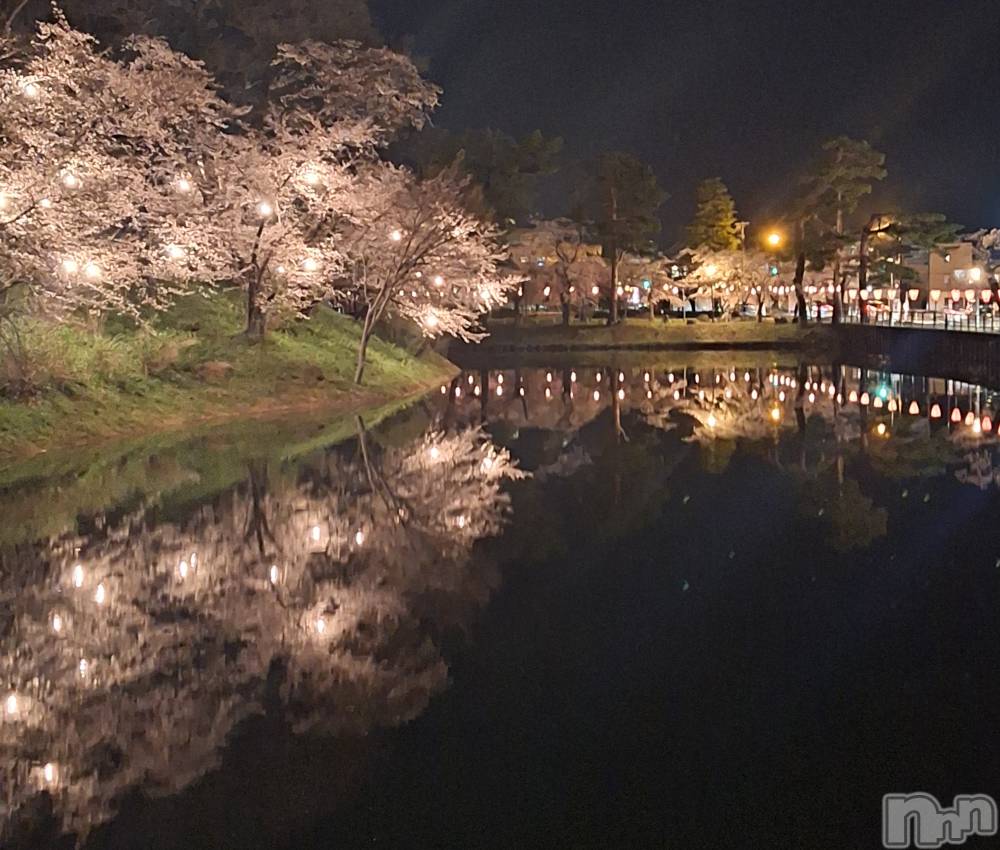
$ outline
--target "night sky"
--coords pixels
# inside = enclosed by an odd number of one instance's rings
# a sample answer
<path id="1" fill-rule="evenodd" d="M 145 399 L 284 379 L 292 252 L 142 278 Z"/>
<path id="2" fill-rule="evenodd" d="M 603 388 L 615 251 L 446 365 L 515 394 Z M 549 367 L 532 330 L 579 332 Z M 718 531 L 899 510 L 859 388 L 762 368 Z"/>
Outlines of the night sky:
<path id="1" fill-rule="evenodd" d="M 446 90 L 435 122 L 447 128 L 494 127 L 519 136 L 534 129 L 565 138 L 568 157 L 583 157 L 603 149 L 627 149 L 651 164 L 670 197 L 662 210 L 665 242 L 677 237 L 693 211 L 694 187 L 703 177 L 720 176 L 728 183 L 742 214 L 758 225 L 781 213 L 783 204 L 824 139 L 840 133 L 867 139 L 887 154 L 888 179 L 869 206 L 942 212 L 969 228 L 1000 225 L 1000 3 L 995 0 L 940 0 L 936 2 L 776 0 L 749 2 L 685 2 L 658 0 L 370 0 L 374 16 L 389 41 L 412 35 L 416 54 L 430 59 L 430 76 Z"/>

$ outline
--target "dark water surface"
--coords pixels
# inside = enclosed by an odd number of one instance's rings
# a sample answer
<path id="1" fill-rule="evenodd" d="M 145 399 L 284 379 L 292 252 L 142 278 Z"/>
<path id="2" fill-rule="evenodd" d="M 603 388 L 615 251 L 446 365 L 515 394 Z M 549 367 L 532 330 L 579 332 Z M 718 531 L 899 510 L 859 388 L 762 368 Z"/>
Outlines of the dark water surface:
<path id="1" fill-rule="evenodd" d="M 732 364 L 719 357 L 610 366 L 569 364 L 465 372 L 424 402 L 375 427 L 352 422 L 324 432 L 311 423 L 204 434 L 175 446 L 147 445 L 37 465 L 0 488 L 0 802 L 6 847 L 174 848 L 533 847 L 879 847 L 881 796 L 893 792 L 1000 794 L 1000 459 L 996 434 L 1000 395 L 984 387 L 845 367 L 781 365 L 755 355 L 754 361 Z"/>

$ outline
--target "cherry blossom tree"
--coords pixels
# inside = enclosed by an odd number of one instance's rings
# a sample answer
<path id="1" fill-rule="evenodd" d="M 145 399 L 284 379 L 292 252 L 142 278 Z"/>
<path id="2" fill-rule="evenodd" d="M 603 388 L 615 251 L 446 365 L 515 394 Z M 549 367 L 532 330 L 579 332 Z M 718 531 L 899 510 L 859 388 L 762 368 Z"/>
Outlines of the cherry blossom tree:
<path id="1" fill-rule="evenodd" d="M 189 172 L 178 176 L 177 186 L 189 199 L 176 241 L 190 243 L 215 271 L 212 279 L 238 282 L 246 293 L 248 337 L 260 339 L 271 321 L 284 315 L 299 313 L 323 298 L 335 298 L 334 283 L 345 271 L 344 227 L 363 225 L 361 217 L 373 207 L 361 194 L 371 189 L 371 181 L 356 178 L 357 169 L 371 170 L 375 150 L 403 126 L 422 127 L 428 111 L 437 104 L 438 89 L 422 80 L 409 60 L 388 50 L 365 48 L 349 41 L 332 45 L 311 42 L 280 46 L 275 60 L 271 99 L 259 120 L 227 138 L 227 147 L 206 164 L 191 162 Z"/>
<path id="2" fill-rule="evenodd" d="M 574 308 L 581 317 L 597 303 L 602 291 L 610 295 L 610 274 L 601 257 L 601 246 L 586 242 L 580 225 L 568 219 L 534 221 L 531 227 L 517 229 L 510 235 L 511 257 L 517 269 L 527 277 L 524 299 L 527 303 L 559 304 L 563 323 L 568 325 Z"/>
<path id="3" fill-rule="evenodd" d="M 403 168 L 382 164 L 361 171 L 356 186 L 357 203 L 349 213 L 353 224 L 346 229 L 343 248 L 351 263 L 352 287 L 366 310 L 357 356 L 355 382 L 362 382 L 369 341 L 379 321 L 390 315 L 413 320 L 428 339 L 448 335 L 468 341 L 479 341 L 487 335 L 478 327 L 481 314 L 504 302 L 506 290 L 516 282 L 499 267 L 507 255 L 500 244 L 498 229 L 471 210 L 471 181 L 454 166 L 422 181 Z"/>
<path id="4" fill-rule="evenodd" d="M 211 80 L 200 64 L 170 50 L 163 42 L 147 39 L 131 40 L 118 61 L 101 52 L 93 39 L 70 28 L 57 9 L 53 23 L 42 23 L 25 55 L 6 62 L 0 73 L 0 136 L 4 141 L 0 158 L 0 296 L 23 286 L 53 314 L 116 312 L 136 317 L 166 305 L 185 276 L 161 241 L 166 209 L 163 188 L 183 163 L 199 155 L 230 118 L 230 111 L 215 93 Z"/>

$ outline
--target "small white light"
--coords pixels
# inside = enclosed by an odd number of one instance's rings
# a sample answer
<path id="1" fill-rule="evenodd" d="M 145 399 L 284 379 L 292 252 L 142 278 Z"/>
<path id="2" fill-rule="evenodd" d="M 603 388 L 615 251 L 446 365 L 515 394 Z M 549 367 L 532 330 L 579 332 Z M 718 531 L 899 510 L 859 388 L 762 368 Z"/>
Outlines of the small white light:
<path id="1" fill-rule="evenodd" d="M 313 541 L 319 541 L 321 536 L 321 530 L 318 525 L 312 527 L 310 534 Z"/>
<path id="2" fill-rule="evenodd" d="M 307 169 L 303 176 L 305 182 L 311 186 L 317 186 L 320 182 L 320 176 L 318 172 L 313 169 Z"/>
<path id="3" fill-rule="evenodd" d="M 52 618 L 52 625 L 53 631 L 57 633 L 57 634 L 61 632 L 63 627 L 63 620 L 60 614 L 55 614 Z"/>
<path id="4" fill-rule="evenodd" d="M 319 264 L 317 260 L 310 257 L 305 260 L 303 264 L 304 270 L 308 272 L 316 272 L 319 268 Z"/>
<path id="5" fill-rule="evenodd" d="M 466 524 L 466 519 L 464 515 L 461 515 L 457 518 L 456 523 L 459 529 L 463 529 Z"/>
<path id="6" fill-rule="evenodd" d="M 444 278 L 440 275 L 434 276 L 433 282 L 436 287 L 440 287 L 444 285 Z"/>
<path id="7" fill-rule="evenodd" d="M 178 572 L 182 580 L 186 578 L 188 574 L 189 568 L 188 562 L 185 560 L 181 560 L 178 567 Z"/>
<path id="8" fill-rule="evenodd" d="M 272 565 L 269 570 L 269 579 L 271 584 L 276 585 L 278 581 L 279 575 L 279 571 L 277 565 Z"/>
<path id="9" fill-rule="evenodd" d="M 9 715 L 16 715 L 19 710 L 18 700 L 16 694 L 11 694 L 6 698 L 5 705 L 6 713 Z"/>
<path id="10" fill-rule="evenodd" d="M 80 659 L 78 666 L 78 671 L 80 676 L 84 677 L 87 675 L 89 667 L 88 661 L 85 659 Z"/>
<path id="11" fill-rule="evenodd" d="M 326 629 L 326 623 L 324 617 L 320 617 L 316 619 L 315 625 L 316 631 L 320 634 L 324 633 Z"/>
<path id="12" fill-rule="evenodd" d="M 84 267 L 84 273 L 87 278 L 92 279 L 97 279 L 101 277 L 101 269 L 94 262 L 88 262 Z"/>
<path id="13" fill-rule="evenodd" d="M 50 784 L 54 783 L 56 776 L 56 770 L 54 764 L 50 762 L 44 765 L 43 770 L 43 776 L 46 783 Z"/>
<path id="14" fill-rule="evenodd" d="M 73 567 L 72 574 L 72 582 L 74 587 L 78 588 L 82 587 L 84 580 L 84 571 L 82 565 L 78 564 Z"/>
<path id="15" fill-rule="evenodd" d="M 78 273 L 79 267 L 77 261 L 70 259 L 65 259 L 62 263 L 62 268 L 65 273 L 72 275 Z"/>
<path id="16" fill-rule="evenodd" d="M 52 206 L 52 201 L 48 198 L 42 198 L 39 203 L 42 208 L 46 209 L 50 209 Z"/>
<path id="17" fill-rule="evenodd" d="M 595 402 L 599 401 L 600 399 L 600 392 L 596 389 L 593 394 L 593 398 Z"/>
<path id="18" fill-rule="evenodd" d="M 402 241 L 403 235 L 401 231 L 395 228 L 389 235 L 390 240 L 393 242 L 398 243 Z"/>
<path id="19" fill-rule="evenodd" d="M 260 217 L 265 219 L 269 218 L 273 215 L 274 211 L 273 205 L 266 201 L 262 201 L 257 204 L 257 212 Z"/>
<path id="20" fill-rule="evenodd" d="M 65 187 L 71 189 L 79 188 L 80 181 L 78 177 L 71 173 L 67 173 L 63 175 L 62 182 Z"/>
<path id="21" fill-rule="evenodd" d="M 103 583 L 101 583 L 97 586 L 94 597 L 96 604 L 103 605 L 106 599 L 106 592 Z"/>
<path id="22" fill-rule="evenodd" d="M 358 530 L 355 535 L 355 542 L 357 546 L 363 545 L 365 538 L 364 532 L 362 530 Z"/>
<path id="23" fill-rule="evenodd" d="M 429 454 L 432 460 L 437 460 L 440 455 L 440 451 L 437 446 L 432 446 L 429 450 Z"/>
<path id="24" fill-rule="evenodd" d="M 22 86 L 22 92 L 24 96 L 30 99 L 36 99 L 40 93 L 38 85 L 32 82 L 29 82 Z"/>
<path id="25" fill-rule="evenodd" d="M 168 246 L 167 250 L 168 256 L 172 259 L 177 260 L 182 259 L 185 255 L 184 249 L 178 245 L 174 244 Z"/>
<path id="26" fill-rule="evenodd" d="M 178 192 L 183 193 L 188 193 L 192 190 L 193 186 L 190 180 L 186 176 L 178 179 L 175 185 Z"/>

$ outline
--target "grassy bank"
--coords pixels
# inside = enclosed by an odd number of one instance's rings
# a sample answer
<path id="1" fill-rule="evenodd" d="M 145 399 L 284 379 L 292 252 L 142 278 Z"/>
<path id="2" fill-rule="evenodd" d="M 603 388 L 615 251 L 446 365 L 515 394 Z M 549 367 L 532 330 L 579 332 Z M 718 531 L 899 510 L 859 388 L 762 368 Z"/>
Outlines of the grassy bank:
<path id="1" fill-rule="evenodd" d="M 364 387 L 352 384 L 356 346 L 360 330 L 354 321 L 322 307 L 311 320 L 271 334 L 263 343 L 251 344 L 241 335 L 242 317 L 238 302 L 225 298 L 199 298 L 188 298 L 160 320 L 154 334 L 108 329 L 98 335 L 79 327 L 36 322 L 23 325 L 21 333 L 32 394 L 26 398 L 0 400 L 0 464 L 41 452 L 242 419 L 264 419 L 317 410 L 329 416 L 379 407 L 427 389 L 451 373 L 452 366 L 432 351 L 418 357 L 378 339 L 371 345 Z M 4 365 L 6 379 L 19 370 L 9 361 Z"/>
<path id="2" fill-rule="evenodd" d="M 644 318 L 634 318 L 609 328 L 603 321 L 577 322 L 565 327 L 552 317 L 528 317 L 516 326 L 511 319 L 495 319 L 490 322 L 491 337 L 485 345 L 494 349 L 518 350 L 581 351 L 597 349 L 638 349 L 710 347 L 786 347 L 819 348 L 826 346 L 830 339 L 829 328 L 747 320 L 687 322 L 679 319 L 650 321 Z"/>

